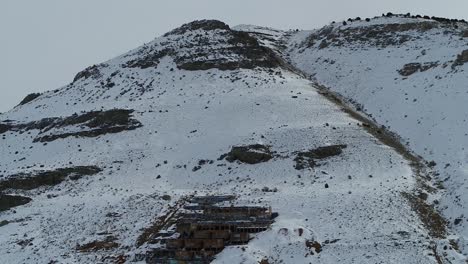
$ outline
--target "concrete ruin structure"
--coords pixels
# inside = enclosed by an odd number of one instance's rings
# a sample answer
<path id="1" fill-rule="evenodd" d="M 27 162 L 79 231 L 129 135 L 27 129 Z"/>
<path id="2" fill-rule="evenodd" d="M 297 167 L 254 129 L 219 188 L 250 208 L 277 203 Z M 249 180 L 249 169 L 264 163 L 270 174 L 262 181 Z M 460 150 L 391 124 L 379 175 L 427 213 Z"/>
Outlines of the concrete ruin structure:
<path id="1" fill-rule="evenodd" d="M 220 253 L 226 246 L 247 244 L 252 239 L 254 234 L 267 230 L 272 223 L 276 214 L 272 213 L 271 207 L 252 206 L 216 205 L 235 200 L 235 196 L 198 196 L 189 200 L 190 204 L 184 207 L 185 211 L 179 215 L 175 223 L 175 228 L 171 231 L 163 236 L 158 237 L 155 242 L 160 244 L 160 247 L 149 253 L 146 259 L 147 263 L 170 264 L 200 264 L 211 263 L 216 254 Z"/>

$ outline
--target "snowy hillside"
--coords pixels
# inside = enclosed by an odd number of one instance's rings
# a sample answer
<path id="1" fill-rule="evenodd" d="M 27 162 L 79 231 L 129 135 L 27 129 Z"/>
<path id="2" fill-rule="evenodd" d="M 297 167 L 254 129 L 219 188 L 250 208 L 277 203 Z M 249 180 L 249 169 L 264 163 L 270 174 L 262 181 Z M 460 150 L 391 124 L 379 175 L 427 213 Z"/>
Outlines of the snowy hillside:
<path id="1" fill-rule="evenodd" d="M 468 100 L 468 26 L 467 22 L 390 15 L 369 20 L 371 21 L 357 20 L 332 24 L 318 30 L 297 32 L 291 37 L 288 52 L 292 63 L 318 83 L 338 93 L 349 100 L 357 109 L 366 113 L 379 124 L 398 134 L 411 150 L 422 156 L 440 173 L 439 179 L 445 188 L 439 207 L 443 210 L 452 227 L 465 237 L 465 253 L 468 253 L 468 207 L 468 197 L 467 193 L 468 183 L 468 111 L 466 107 Z"/>
<path id="2" fill-rule="evenodd" d="M 140 239 L 157 219 L 181 204 L 186 196 L 208 194 L 233 194 L 238 196 L 238 203 L 270 206 L 279 215 L 269 230 L 258 234 L 248 245 L 226 247 L 212 263 L 446 263 L 464 263 L 467 259 L 458 253 L 457 238 L 445 225 L 444 221 L 425 198 L 437 199 L 440 194 L 427 177 L 433 175 L 430 169 L 383 136 L 379 130 L 355 113 L 327 97 L 308 80 L 296 72 L 278 56 L 286 36 L 300 44 L 310 32 L 293 34 L 279 31 L 270 38 L 271 30 L 241 26 L 233 30 L 220 21 L 196 21 L 182 26 L 128 53 L 106 62 L 92 66 L 77 74 L 73 82 L 59 89 L 32 96 L 0 117 L 0 256 L 3 263 L 123 263 L 144 262 L 143 256 L 158 245 Z M 235 146 L 245 146 L 246 151 L 227 159 Z M 252 153 L 260 154 L 267 159 L 247 159 Z M 309 246 L 312 241 L 320 246 L 320 250 Z M 306 49 L 303 56 L 316 56 Z M 305 59 L 301 68 L 309 65 Z"/>

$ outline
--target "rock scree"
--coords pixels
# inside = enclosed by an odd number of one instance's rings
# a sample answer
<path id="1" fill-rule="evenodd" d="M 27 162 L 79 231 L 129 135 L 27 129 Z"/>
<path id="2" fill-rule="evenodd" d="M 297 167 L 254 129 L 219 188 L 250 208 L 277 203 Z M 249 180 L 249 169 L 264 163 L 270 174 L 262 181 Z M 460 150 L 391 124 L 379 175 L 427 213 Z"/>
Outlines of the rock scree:
<path id="1" fill-rule="evenodd" d="M 184 34 L 189 31 L 192 31 L 201 29 L 207 31 L 219 29 L 224 30 L 230 30 L 230 28 L 228 25 L 221 21 L 215 20 L 198 20 L 188 23 L 187 23 L 169 32 L 164 35 L 166 37 L 172 35 L 180 35 Z"/>

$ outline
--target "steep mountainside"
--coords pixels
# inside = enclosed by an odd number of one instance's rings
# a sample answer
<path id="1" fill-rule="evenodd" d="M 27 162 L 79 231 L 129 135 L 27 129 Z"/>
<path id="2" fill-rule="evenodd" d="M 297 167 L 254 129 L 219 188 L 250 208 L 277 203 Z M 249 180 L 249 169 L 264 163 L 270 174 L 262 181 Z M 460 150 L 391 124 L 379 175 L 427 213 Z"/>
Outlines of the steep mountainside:
<path id="1" fill-rule="evenodd" d="M 367 20 L 357 20 L 332 24 L 318 30 L 297 32 L 290 39 L 288 52 L 292 63 L 318 83 L 343 96 L 359 110 L 364 112 L 378 123 L 399 135 L 404 143 L 416 153 L 424 157 L 441 174 L 437 177 L 446 189 L 438 207 L 443 210 L 452 227 L 461 233 L 465 241 L 465 252 L 468 252 L 468 206 L 468 162 L 468 111 L 465 105 L 468 100 L 468 26 L 467 22 L 436 18 L 395 15 L 390 14 L 383 17 Z"/>
<path id="2" fill-rule="evenodd" d="M 92 66 L 77 74 L 72 83 L 59 89 L 30 96 L 9 112 L 0 115 L 0 256 L 4 263 L 109 263 L 144 262 L 145 254 L 161 245 L 144 239 L 157 220 L 183 205 L 186 196 L 209 194 L 236 194 L 238 204 L 270 206 L 278 215 L 270 229 L 255 236 L 248 245 L 226 247 L 212 263 L 399 263 L 462 263 L 466 260 L 458 251 L 456 239 L 426 198 L 437 198 L 438 192 L 431 182 L 432 171 L 367 120 L 327 96 L 282 59 L 287 40 L 296 41 L 310 33 L 284 32 L 244 25 L 233 29 L 221 22 L 204 20 L 189 23 L 115 59 Z"/>

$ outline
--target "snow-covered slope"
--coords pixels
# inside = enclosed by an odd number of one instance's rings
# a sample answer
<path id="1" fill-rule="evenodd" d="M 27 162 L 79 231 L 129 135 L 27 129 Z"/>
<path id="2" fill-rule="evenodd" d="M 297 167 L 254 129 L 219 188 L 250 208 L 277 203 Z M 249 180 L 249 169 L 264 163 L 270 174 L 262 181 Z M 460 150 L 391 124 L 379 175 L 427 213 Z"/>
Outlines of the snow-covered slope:
<path id="1" fill-rule="evenodd" d="M 436 263 L 446 258 L 455 263 L 465 260 L 453 248 L 454 243 L 434 210 L 419 197 L 427 193 L 418 187 L 432 184 L 421 175 L 426 169 L 406 158 L 371 134 L 367 126 L 318 92 L 308 80 L 293 72 L 272 50 L 283 35 L 279 33 L 268 43 L 242 31 L 235 31 L 219 21 L 198 21 L 183 26 L 128 53 L 80 72 L 71 84 L 36 97 L 0 116 L 0 190 L 3 194 L 20 195 L 33 199 L 28 203 L 0 212 L 0 255 L 3 263 L 118 263 L 135 261 L 154 245 L 145 244 L 138 246 L 137 240 L 144 230 L 186 195 L 201 194 L 237 194 L 240 203 L 270 206 L 280 215 L 270 229 L 257 235 L 248 245 L 227 247 L 213 263 L 258 263 L 266 258 L 269 263 Z M 222 157 L 232 146 L 261 144 L 270 149 L 272 159 L 254 164 L 227 161 Z M 335 156 L 307 162 L 307 152 L 320 147 L 342 145 Z M 92 241 L 101 242 L 101 250 L 87 252 L 78 249 Z M 318 241 L 322 246 L 322 252 L 316 252 L 306 246 L 306 241 Z M 35 177 L 47 177 L 48 181 L 30 180 Z M 424 218 L 423 213 L 435 219 Z M 432 191 L 431 199 L 438 194 Z M 298 160 L 306 159 L 298 166 Z"/>
<path id="2" fill-rule="evenodd" d="M 288 52 L 292 63 L 318 83 L 345 97 L 359 109 L 366 113 L 380 124 L 399 135 L 409 148 L 429 161 L 435 161 L 435 168 L 440 174 L 439 178 L 446 189 L 444 196 L 440 201 L 440 207 L 444 212 L 452 227 L 461 233 L 468 242 L 468 207 L 468 191 L 468 111 L 466 107 L 468 100 L 468 26 L 465 22 L 392 15 L 372 19 L 332 24 L 318 30 L 296 32 L 290 39 Z M 465 241 L 465 253 L 468 248 Z"/>

